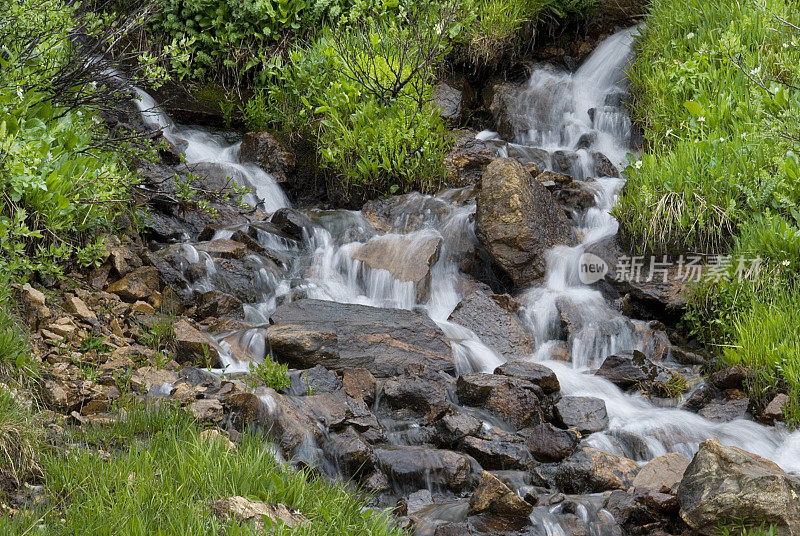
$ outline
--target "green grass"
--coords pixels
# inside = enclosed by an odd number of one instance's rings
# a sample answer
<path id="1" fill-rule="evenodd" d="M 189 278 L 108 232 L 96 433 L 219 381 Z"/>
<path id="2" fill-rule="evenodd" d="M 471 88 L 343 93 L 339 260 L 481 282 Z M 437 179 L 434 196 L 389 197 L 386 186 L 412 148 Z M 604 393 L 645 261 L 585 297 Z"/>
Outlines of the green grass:
<path id="1" fill-rule="evenodd" d="M 25 383 L 36 379 L 39 374 L 39 364 L 32 356 L 29 350 L 27 333 L 19 319 L 12 311 L 8 302 L 0 301 L 0 378 L 12 378 L 18 382 Z"/>
<path id="2" fill-rule="evenodd" d="M 632 85 L 634 119 L 644 127 L 648 143 L 638 162 L 626 170 L 627 183 L 615 212 L 624 243 L 643 252 L 681 254 L 702 253 L 730 255 L 731 268 L 722 279 L 707 278 L 691 288 L 683 326 L 712 346 L 721 357 L 720 365 L 744 364 L 751 370 L 747 391 L 759 408 L 778 391 L 788 392 L 795 402 L 786 412 L 790 425 L 800 424 L 800 411 L 796 402 L 800 389 L 800 337 L 796 307 L 800 300 L 800 211 L 800 163 L 798 145 L 800 135 L 800 72 L 800 32 L 779 19 L 798 22 L 794 3 L 786 0 L 744 1 L 654 0 L 646 26 L 636 44 L 637 58 L 629 74 Z M 759 259 L 757 272 L 738 278 L 735 269 L 740 259 Z"/>
<path id="3" fill-rule="evenodd" d="M 16 521 L 0 518 L 0 532 L 19 534 L 38 524 L 30 533 L 56 535 L 237 535 L 256 534 L 252 526 L 220 522 L 211 515 L 208 502 L 240 494 L 252 500 L 278 502 L 300 510 L 311 521 L 298 528 L 277 527 L 272 534 L 400 536 L 402 532 L 391 525 L 386 516 L 367 509 L 365 503 L 342 486 L 304 472 L 291 469 L 275 461 L 261 436 L 246 433 L 236 449 L 229 452 L 221 442 L 199 442 L 200 426 L 187 414 L 165 406 L 148 410 L 135 406 L 126 409 L 126 417 L 107 428 L 71 431 L 74 441 L 108 447 L 112 455 L 106 459 L 91 449 L 71 447 L 67 453 L 51 453 L 42 458 L 50 501 L 45 508 L 22 514 Z"/>
<path id="4" fill-rule="evenodd" d="M 40 472 L 37 456 L 40 439 L 40 430 L 36 425 L 30 412 L 20 406 L 10 393 L 4 389 L 0 389 L 0 471 L 7 471 L 18 481 L 22 481 Z"/>

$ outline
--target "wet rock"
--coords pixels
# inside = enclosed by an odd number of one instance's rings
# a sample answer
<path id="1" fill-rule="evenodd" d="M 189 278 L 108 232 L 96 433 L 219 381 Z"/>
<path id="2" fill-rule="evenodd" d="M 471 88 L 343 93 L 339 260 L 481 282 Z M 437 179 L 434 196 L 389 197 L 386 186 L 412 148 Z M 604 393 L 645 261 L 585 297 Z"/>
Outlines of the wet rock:
<path id="1" fill-rule="evenodd" d="M 519 439 L 513 440 L 500 436 L 494 436 L 487 439 L 469 436 L 462 441 L 460 450 L 476 459 L 484 468 L 495 470 L 518 469 L 529 469 L 531 462 L 531 456 L 525 444 Z"/>
<path id="2" fill-rule="evenodd" d="M 160 289 L 159 278 L 159 272 L 155 267 L 149 266 L 145 266 L 127 274 L 123 278 L 116 282 L 109 285 L 107 291 L 118 295 L 124 300 L 128 302 L 134 302 L 138 300 L 147 300 L 149 297 Z"/>
<path id="3" fill-rule="evenodd" d="M 517 286 L 526 286 L 544 275 L 546 269 L 544 253 L 553 246 L 559 244 L 571 245 L 575 243 L 574 233 L 561 209 L 545 187 L 531 178 L 518 162 L 508 159 L 496 159 L 488 165 L 481 180 L 481 186 L 477 196 L 476 225 L 476 236 L 495 261 L 509 276 Z"/>
<path id="4" fill-rule="evenodd" d="M 571 151 L 560 150 L 553 152 L 552 156 L 555 170 L 558 172 L 574 175 L 576 169 L 579 164 L 579 155 L 575 152 Z"/>
<path id="5" fill-rule="evenodd" d="M 477 435 L 482 427 L 482 422 L 478 419 L 468 414 L 452 410 L 435 421 L 436 435 L 435 433 L 434 440 L 439 447 L 444 447 L 451 448 L 467 436 L 472 435 Z"/>
<path id="6" fill-rule="evenodd" d="M 671 378 L 668 370 L 651 362 L 642 352 L 635 351 L 630 353 L 624 353 L 607 356 L 595 374 L 607 379 L 616 385 L 623 389 L 638 387 L 647 383 L 658 382 L 665 384 Z"/>
<path id="7" fill-rule="evenodd" d="M 200 294 L 197 300 L 197 308 L 195 314 L 195 318 L 203 318 L 214 317 L 216 318 L 230 316 L 228 317 L 240 318 L 244 316 L 243 305 L 241 301 L 234 296 L 217 290 L 213 290 Z"/>
<path id="8" fill-rule="evenodd" d="M 378 466 L 402 489 L 418 489 L 432 486 L 436 489 L 448 489 L 459 492 L 470 486 L 476 479 L 474 465 L 478 464 L 466 456 L 449 450 L 440 450 L 414 446 L 398 446 L 389 448 L 375 449 L 375 456 Z"/>
<path id="9" fill-rule="evenodd" d="M 369 201 L 362 206 L 362 215 L 376 230 L 384 232 L 408 233 L 420 230 L 427 224 L 439 223 L 452 213 L 453 207 L 442 199 L 430 196 L 425 196 L 416 192 L 408 194 Z"/>
<path id="10" fill-rule="evenodd" d="M 413 283 L 416 290 L 417 301 L 423 302 L 427 301 L 430 291 L 431 268 L 438 260 L 442 242 L 441 236 L 434 232 L 421 234 L 396 236 L 386 235 L 374 238 L 357 249 L 353 254 L 353 258 L 362 262 L 373 269 L 382 269 L 388 271 L 395 279 Z"/>
<path id="11" fill-rule="evenodd" d="M 609 422 L 607 413 L 605 403 L 602 399 L 591 397 L 587 397 L 567 396 L 558 401 L 554 407 L 555 417 L 559 424 L 567 428 L 573 428 L 578 430 L 583 435 L 601 431 L 607 427 Z"/>
<path id="12" fill-rule="evenodd" d="M 690 462 L 689 458 L 677 453 L 671 453 L 655 458 L 650 461 L 640 469 L 633 481 L 634 488 L 642 488 L 661 493 L 673 493 L 677 490 L 677 486 L 683 477 L 684 473 Z"/>
<path id="13" fill-rule="evenodd" d="M 741 389 L 745 380 L 747 377 L 747 371 L 744 367 L 738 366 L 734 366 L 725 368 L 712 374 L 709 379 L 712 384 L 719 389 L 725 390 L 728 389 Z"/>
<path id="14" fill-rule="evenodd" d="M 246 245 L 238 241 L 227 239 L 217 239 L 206 242 L 202 242 L 195 245 L 195 249 L 207 253 L 212 257 L 229 258 L 239 258 L 245 255 L 248 249 Z"/>
<path id="15" fill-rule="evenodd" d="M 372 455 L 372 449 L 364 440 L 359 433 L 349 426 L 344 431 L 332 433 L 325 443 L 324 450 L 327 457 L 335 463 L 340 472 L 349 477 L 356 475 L 368 474 L 373 470 Z"/>
<path id="16" fill-rule="evenodd" d="M 446 375 L 441 374 L 423 365 L 410 365 L 403 375 L 387 380 L 383 386 L 383 394 L 381 401 L 386 403 L 389 407 L 397 409 L 410 409 L 426 413 L 446 405 L 445 401 L 448 388 L 452 383 L 452 378 Z"/>
<path id="17" fill-rule="evenodd" d="M 189 409 L 192 414 L 198 421 L 214 423 L 221 421 L 224 415 L 223 408 L 219 400 L 215 398 L 208 399 L 198 399 L 191 403 Z"/>
<path id="18" fill-rule="evenodd" d="M 209 506 L 215 516 L 224 521 L 233 521 L 241 523 L 252 522 L 256 531 L 261 531 L 274 525 L 284 525 L 288 527 L 296 527 L 309 521 L 303 514 L 282 504 L 278 503 L 254 502 L 240 496 L 234 496 L 212 502 Z M 265 518 L 269 519 L 269 524 L 265 523 Z"/>
<path id="19" fill-rule="evenodd" d="M 287 149 L 273 136 L 267 132 L 248 132 L 243 136 L 241 147 L 241 160 L 258 163 L 262 169 L 271 174 L 278 183 L 287 182 L 289 174 L 295 169 L 295 156 Z"/>
<path id="20" fill-rule="evenodd" d="M 494 373 L 517 378 L 527 381 L 541 388 L 545 394 L 550 394 L 560 391 L 560 386 L 556 374 L 550 369 L 543 365 L 526 361 L 510 361 L 494 369 Z"/>
<path id="21" fill-rule="evenodd" d="M 302 241 L 304 237 L 304 232 L 309 235 L 314 227 L 312 220 L 300 210 L 289 208 L 281 208 L 273 214 L 270 221 L 277 229 L 282 234 L 296 241 Z"/>
<path id="22" fill-rule="evenodd" d="M 343 387 L 347 395 L 355 399 L 363 399 L 366 404 L 370 405 L 374 402 L 376 391 L 376 382 L 375 378 L 368 370 L 356 368 L 354 369 L 344 369 L 342 372 L 342 379 Z"/>
<path id="23" fill-rule="evenodd" d="M 605 508 L 614 518 L 615 522 L 628 531 L 628 533 L 650 534 L 653 532 L 649 530 L 643 532 L 640 528 L 656 521 L 656 519 L 647 506 L 643 504 L 640 497 L 634 494 L 620 490 L 613 490 L 608 496 L 605 504 Z"/>
<path id="24" fill-rule="evenodd" d="M 784 421 L 785 419 L 784 408 L 788 406 L 790 402 L 789 396 L 783 393 L 780 393 L 771 400 L 762 413 L 762 419 L 769 424 L 771 424 L 777 421 Z"/>
<path id="25" fill-rule="evenodd" d="M 536 460 L 543 462 L 558 462 L 571 455 L 577 446 L 579 440 L 577 434 L 571 430 L 564 430 L 557 428 L 549 423 L 542 423 L 534 426 L 530 429 L 522 431 L 527 438 L 526 446 Z"/>
<path id="26" fill-rule="evenodd" d="M 581 135 L 577 143 L 575 148 L 578 150 L 583 149 L 588 149 L 597 139 L 597 131 L 590 131 L 592 132 L 587 132 Z"/>
<path id="27" fill-rule="evenodd" d="M 697 365 L 703 365 L 708 361 L 708 357 L 700 353 L 685 348 L 674 346 L 669 347 L 669 353 L 676 362 L 682 365 L 692 366 Z"/>
<path id="28" fill-rule="evenodd" d="M 579 181 L 572 181 L 565 184 L 557 183 L 548 188 L 574 224 L 581 224 L 581 216 L 590 208 L 596 205 L 595 190 L 586 183 Z"/>
<path id="29" fill-rule="evenodd" d="M 400 514 L 410 516 L 433 504 L 433 500 L 431 492 L 426 489 L 424 490 L 420 490 L 410 494 L 408 496 L 405 500 L 401 500 L 398 505 Z"/>
<path id="30" fill-rule="evenodd" d="M 596 493 L 608 490 L 617 489 L 627 490 L 631 485 L 639 467 L 636 463 L 631 460 L 610 454 L 591 447 L 583 447 L 559 465 L 554 476 L 554 479 L 558 489 L 566 493 Z"/>
<path id="31" fill-rule="evenodd" d="M 122 277 L 128 273 L 142 266 L 142 259 L 130 249 L 127 245 L 123 244 L 117 236 L 110 235 L 105 238 L 106 249 L 111 266 L 114 270 L 117 276 Z"/>
<path id="32" fill-rule="evenodd" d="M 707 535 L 717 534 L 720 523 L 746 514 L 748 523 L 757 526 L 761 524 L 776 526 L 777 534 L 795 536 L 800 534 L 800 484 L 796 479 L 790 477 L 774 463 L 735 447 L 722 446 L 715 438 L 702 442 L 698 452 L 686 470 L 678 490 L 681 517 L 692 529 Z"/>
<path id="33" fill-rule="evenodd" d="M 219 353 L 216 342 L 201 332 L 193 326 L 185 319 L 181 319 L 174 323 L 173 328 L 174 333 L 175 355 L 176 360 L 180 362 L 185 362 L 198 363 L 206 367 L 205 358 L 207 354 L 212 366 L 216 366 L 219 361 Z"/>
<path id="34" fill-rule="evenodd" d="M 495 129 L 502 139 L 511 141 L 516 139 L 519 134 L 533 127 L 520 110 L 519 98 L 524 89 L 523 87 L 516 84 L 508 83 L 495 84 L 491 89 L 492 96 L 489 108 L 494 118 Z"/>
<path id="35" fill-rule="evenodd" d="M 340 371 L 350 368 L 365 368 L 378 378 L 401 375 L 409 364 L 421 363 L 434 369 L 452 373 L 455 368 L 449 344 L 445 336 L 427 315 L 405 310 L 388 309 L 318 300 L 303 299 L 280 306 L 273 314 L 267 333 L 274 357 L 296 368 L 309 368 L 319 364 L 330 370 Z"/>
<path id="36" fill-rule="evenodd" d="M 533 336 L 522 324 L 516 314 L 508 312 L 495 302 L 491 297 L 477 290 L 464 297 L 451 314 L 449 320 L 470 329 L 478 335 L 482 342 L 507 359 L 518 359 L 532 354 L 534 346 Z"/>
<path id="37" fill-rule="evenodd" d="M 438 526 L 434 532 L 434 536 L 470 536 L 474 534 L 470 528 L 468 523 L 449 523 Z"/>
<path id="38" fill-rule="evenodd" d="M 130 385 L 132 389 L 138 392 L 146 392 L 153 387 L 166 384 L 171 386 L 178 381 L 178 373 L 171 371 L 147 366 L 136 369 L 131 376 L 130 381 Z"/>
<path id="39" fill-rule="evenodd" d="M 480 483 L 470 499 L 470 512 L 475 513 L 489 512 L 500 515 L 529 516 L 532 511 L 533 507 L 521 498 L 496 477 L 487 471 L 482 471 Z"/>
<path id="40" fill-rule="evenodd" d="M 598 177 L 609 177 L 618 178 L 620 177 L 620 173 L 618 169 L 603 153 L 597 152 L 592 152 L 591 155 L 593 159 L 595 176 Z"/>
<path id="41" fill-rule="evenodd" d="M 452 124 L 457 125 L 462 120 L 463 108 L 462 104 L 463 96 L 462 91 L 451 86 L 443 82 L 438 82 L 434 88 L 432 97 L 434 103 L 440 110 L 441 117 Z"/>
<path id="42" fill-rule="evenodd" d="M 449 184 L 453 187 L 473 186 L 479 182 L 484 169 L 494 157 L 493 153 L 484 142 L 476 138 L 474 131 L 459 131 L 460 135 L 453 148 L 444 158 L 444 164 L 447 174 Z"/>
<path id="43" fill-rule="evenodd" d="M 343 388 L 342 382 L 337 376 L 322 366 L 318 365 L 305 371 L 299 371 L 289 375 L 291 382 L 289 390 L 293 395 L 310 395 L 337 391 Z"/>
<path id="44" fill-rule="evenodd" d="M 542 391 L 532 383 L 520 379 L 491 374 L 477 373 L 459 375 L 456 385 L 458 398 L 460 403 L 475 407 L 482 407 L 491 411 L 516 427 L 521 428 L 543 422 L 542 409 L 536 391 Z"/>
<path id="45" fill-rule="evenodd" d="M 740 397 L 723 400 L 715 400 L 706 405 L 698 413 L 703 417 L 714 422 L 727 422 L 746 417 L 750 402 L 749 398 L 742 395 Z"/>

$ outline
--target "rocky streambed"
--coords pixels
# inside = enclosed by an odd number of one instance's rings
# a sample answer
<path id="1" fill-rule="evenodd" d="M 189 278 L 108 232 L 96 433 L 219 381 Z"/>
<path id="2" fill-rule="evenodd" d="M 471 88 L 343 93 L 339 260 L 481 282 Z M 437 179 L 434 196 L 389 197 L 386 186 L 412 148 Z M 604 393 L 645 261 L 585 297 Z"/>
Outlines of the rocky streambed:
<path id="1" fill-rule="evenodd" d="M 721 520 L 745 514 L 778 526 L 782 534 L 800 534 L 800 483 L 788 473 L 800 471 L 800 437 L 780 425 L 780 400 L 755 423 L 742 389 L 743 373 L 732 368 L 704 378 L 708 355 L 665 324 L 681 307 L 679 285 L 619 278 L 613 269 L 625 254 L 615 242 L 616 224 L 609 212 L 623 183 L 619 170 L 638 137 L 626 114 L 624 73 L 635 28 L 610 36 L 574 74 L 537 66 L 525 86 L 498 85 L 491 106 L 498 132 L 463 133 L 446 161 L 454 188 L 431 197 L 413 193 L 368 202 L 360 211 L 291 208 L 278 181 L 291 180 L 293 157 L 266 133 L 246 135 L 243 142 L 220 132 L 175 124 L 140 90 L 141 127 L 159 132 L 173 148 L 157 164 L 142 164 L 143 192 L 151 208 L 146 243 L 109 241 L 109 259 L 82 282 L 85 287 L 54 308 L 32 288 L 26 294 L 30 317 L 43 341 L 73 342 L 92 332 L 106 336 L 112 349 L 93 356 L 101 365 L 99 378 L 88 380 L 64 353 L 43 352 L 52 369 L 45 389 L 49 404 L 83 422 L 102 421 L 119 391 L 119 375 L 128 370 L 130 388 L 148 402 L 172 400 L 236 438 L 246 426 L 264 429 L 280 457 L 374 492 L 376 507 L 395 507 L 398 518 L 419 535 L 514 534 L 678 534 L 690 529 L 712 535 Z M 212 214 L 186 209 L 175 194 L 174 176 L 197 175 L 204 188 L 225 192 L 229 178 L 252 189 L 247 211 L 218 196 Z M 175 340 L 167 363 L 155 363 L 155 351 L 136 342 L 144 329 L 158 321 L 157 310 L 176 313 Z M 281 392 L 248 380 L 250 364 L 269 358 L 290 365 L 291 386 Z M 606 264 L 607 272 L 587 283 L 580 268 L 588 253 Z"/>

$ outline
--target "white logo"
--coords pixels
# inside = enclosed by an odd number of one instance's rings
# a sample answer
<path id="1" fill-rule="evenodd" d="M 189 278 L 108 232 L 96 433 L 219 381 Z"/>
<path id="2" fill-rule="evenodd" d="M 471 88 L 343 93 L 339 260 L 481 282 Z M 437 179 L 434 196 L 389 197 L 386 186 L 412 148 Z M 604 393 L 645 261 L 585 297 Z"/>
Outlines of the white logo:
<path id="1" fill-rule="evenodd" d="M 579 260 L 579 278 L 582 283 L 588 285 L 592 284 L 604 278 L 609 270 L 607 263 L 601 258 L 591 253 L 583 253 Z"/>

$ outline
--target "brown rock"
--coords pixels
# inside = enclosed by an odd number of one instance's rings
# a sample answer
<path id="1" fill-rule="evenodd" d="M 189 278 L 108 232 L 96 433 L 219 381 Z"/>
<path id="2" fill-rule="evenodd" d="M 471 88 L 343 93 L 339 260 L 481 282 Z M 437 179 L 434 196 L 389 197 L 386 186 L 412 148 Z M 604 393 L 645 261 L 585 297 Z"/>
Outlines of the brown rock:
<path id="1" fill-rule="evenodd" d="M 243 243 L 228 239 L 218 239 L 207 242 L 200 243 L 195 246 L 198 251 L 202 251 L 207 253 L 213 257 L 230 258 L 239 258 L 243 256 L 247 253 L 247 246 Z"/>
<path id="2" fill-rule="evenodd" d="M 97 318 L 94 312 L 90 310 L 84 301 L 78 297 L 70 295 L 68 295 L 65 300 L 64 304 L 64 308 L 69 312 L 76 315 L 84 320 L 96 320 Z"/>
<path id="3" fill-rule="evenodd" d="M 236 445 L 223 433 L 216 429 L 208 429 L 201 432 L 199 436 L 199 441 L 201 444 L 206 443 L 219 443 L 229 452 L 236 449 Z"/>
<path id="4" fill-rule="evenodd" d="M 762 415 L 763 419 L 770 424 L 776 421 L 784 421 L 785 419 L 784 408 L 790 404 L 790 397 L 782 392 L 774 397 L 766 407 Z"/>
<path id="5" fill-rule="evenodd" d="M 189 409 L 196 419 L 202 422 L 218 422 L 222 420 L 223 416 L 223 408 L 218 399 L 214 398 L 208 399 L 198 399 L 191 403 Z"/>
<path id="6" fill-rule="evenodd" d="M 598 450 L 592 447 L 583 447 L 570 457 L 565 460 L 558 466 L 555 476 L 555 481 L 559 489 L 566 493 L 596 493 L 609 490 L 618 489 L 626 490 L 631 486 L 639 467 L 634 461 Z"/>
<path id="7" fill-rule="evenodd" d="M 124 300 L 128 302 L 134 302 L 138 300 L 147 300 L 151 294 L 159 290 L 160 286 L 159 281 L 159 274 L 157 268 L 150 266 L 145 266 L 127 274 L 123 278 L 109 286 L 107 291 L 118 295 Z"/>
<path id="8" fill-rule="evenodd" d="M 374 376 L 366 369 L 345 369 L 342 374 L 342 381 L 343 387 L 347 395 L 355 399 L 362 398 L 366 404 L 371 405 L 375 398 L 376 390 L 376 381 Z"/>
<path id="9" fill-rule="evenodd" d="M 243 138 L 241 148 L 241 159 L 258 163 L 264 170 L 273 175 L 276 181 L 280 183 L 289 181 L 288 175 L 293 171 L 295 164 L 295 156 L 287 149 L 273 136 L 267 132 L 247 132 Z"/>
<path id="10" fill-rule="evenodd" d="M 684 473 L 690 462 L 689 458 L 677 453 L 668 453 L 668 454 L 655 458 L 642 467 L 634 479 L 633 484 L 634 488 L 642 488 L 661 493 L 674 493 L 678 484 L 683 477 Z"/>
<path id="11" fill-rule="evenodd" d="M 272 524 L 282 524 L 288 527 L 295 527 L 309 521 L 303 514 L 282 504 L 278 503 L 254 502 L 240 496 L 235 496 L 212 502 L 209 506 L 213 514 L 224 521 L 235 521 L 240 523 L 254 521 L 256 532 L 266 529 L 264 518 L 269 519 Z"/>
<path id="12" fill-rule="evenodd" d="M 453 149 L 444 157 L 444 163 L 450 185 L 454 187 L 462 187 L 477 184 L 480 179 L 483 169 L 494 157 L 492 152 L 483 141 L 477 139 L 474 131 L 458 131 L 462 134 L 455 143 Z"/>
<path id="13" fill-rule="evenodd" d="M 205 352 L 207 352 L 211 360 L 211 366 L 215 366 L 219 361 L 219 353 L 216 343 L 189 323 L 185 318 L 175 322 L 173 327 L 175 336 L 176 358 L 179 362 L 187 362 L 198 363 L 204 366 Z"/>
<path id="14" fill-rule="evenodd" d="M 577 240 L 561 208 L 546 188 L 532 178 L 515 159 L 497 159 L 488 165 L 481 180 L 481 186 L 477 196 L 476 223 L 476 236 L 495 261 L 509 276 L 517 286 L 527 286 L 543 276 L 546 268 L 545 252 L 557 244 L 573 245 Z"/>
<path id="15" fill-rule="evenodd" d="M 534 507 L 518 496 L 501 481 L 489 472 L 483 470 L 480 483 L 470 499 L 470 509 L 472 513 L 479 513 L 487 511 L 499 515 L 529 516 Z"/>

